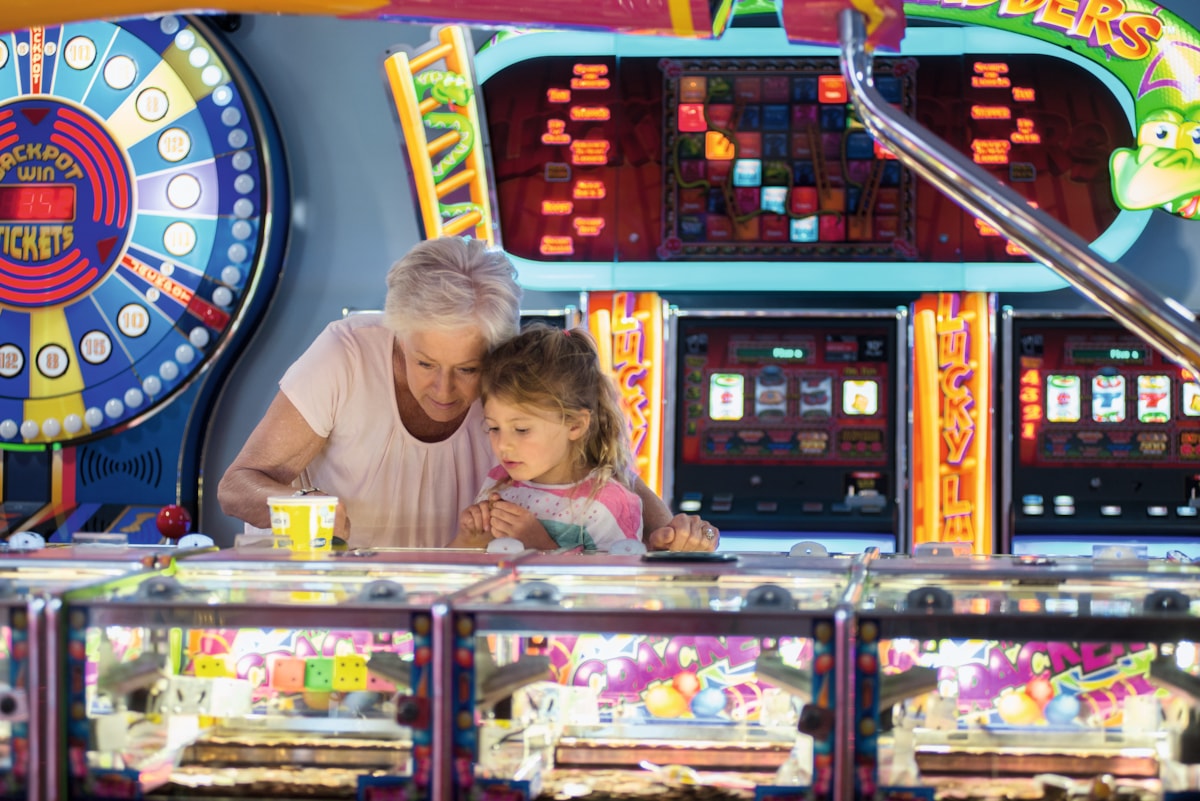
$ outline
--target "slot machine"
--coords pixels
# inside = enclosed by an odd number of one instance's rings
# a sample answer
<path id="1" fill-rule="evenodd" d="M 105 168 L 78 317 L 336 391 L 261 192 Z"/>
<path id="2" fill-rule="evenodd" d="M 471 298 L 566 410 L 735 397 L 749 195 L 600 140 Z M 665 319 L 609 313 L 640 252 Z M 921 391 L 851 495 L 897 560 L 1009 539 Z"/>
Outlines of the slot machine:
<path id="1" fill-rule="evenodd" d="M 683 512 L 695 513 L 721 527 L 721 549 L 739 551 L 785 551 L 802 540 L 818 543 L 830 551 L 855 552 L 874 546 L 885 552 L 897 551 L 904 526 L 904 482 L 906 369 L 905 335 L 908 311 L 901 309 L 842 311 L 772 311 L 753 315 L 682 310 L 673 317 L 673 390 L 668 405 L 667 487 L 672 503 Z"/>
<path id="2" fill-rule="evenodd" d="M 1002 314 L 1003 474 L 1009 477 L 1001 489 L 1004 549 L 1019 554 L 1091 555 L 1095 547 L 1116 546 L 1160 558 L 1175 550 L 1193 559 L 1200 555 L 1200 387 L 1193 377 L 1107 317 L 1092 314 L 1018 312 L 1007 306 Z"/>

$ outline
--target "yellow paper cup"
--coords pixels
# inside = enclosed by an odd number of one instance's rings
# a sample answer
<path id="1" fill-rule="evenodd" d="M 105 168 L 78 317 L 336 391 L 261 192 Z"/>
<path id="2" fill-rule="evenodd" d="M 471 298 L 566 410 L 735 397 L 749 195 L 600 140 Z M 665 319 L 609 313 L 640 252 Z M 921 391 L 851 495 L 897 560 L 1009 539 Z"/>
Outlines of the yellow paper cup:
<path id="1" fill-rule="evenodd" d="M 311 496 L 277 496 L 268 498 L 273 536 L 286 540 L 294 552 L 331 551 L 336 510 L 339 498 L 331 496 Z"/>

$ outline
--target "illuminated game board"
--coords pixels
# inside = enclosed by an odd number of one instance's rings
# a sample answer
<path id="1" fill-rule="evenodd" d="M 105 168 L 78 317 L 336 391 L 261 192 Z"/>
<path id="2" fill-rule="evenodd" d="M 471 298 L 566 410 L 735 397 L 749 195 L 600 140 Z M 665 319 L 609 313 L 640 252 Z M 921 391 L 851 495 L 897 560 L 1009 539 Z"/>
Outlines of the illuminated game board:
<path id="1" fill-rule="evenodd" d="M 855 117 L 836 59 L 716 60 L 665 60 L 662 65 L 666 108 L 664 222 L 667 230 L 659 256 L 735 255 L 742 257 L 780 257 L 906 258 L 913 255 L 913 177 L 876 142 Z M 914 75 L 906 70 L 893 70 L 894 61 L 881 61 L 875 83 L 886 98 L 911 115 L 914 103 Z"/>
<path id="2" fill-rule="evenodd" d="M 748 45 L 745 30 L 732 30 L 721 42 L 694 46 L 699 55 L 651 57 L 651 43 L 564 33 L 511 35 L 477 55 L 488 121 L 504 247 L 516 259 L 528 286 L 606 288 L 617 274 L 630 285 L 679 286 L 673 263 L 692 262 L 685 284 L 691 289 L 845 289 L 832 272 L 805 270 L 805 264 L 876 262 L 886 288 L 943 287 L 957 275 L 950 266 L 1029 263 L 1027 255 L 892 159 L 856 121 L 834 57 L 796 56 L 783 44 L 778 55 L 720 57 L 723 48 L 741 53 Z M 1115 146 L 1133 140 L 1128 109 L 1094 70 L 1041 53 L 945 55 L 944 46 L 935 53 L 874 59 L 875 81 L 884 97 L 1037 206 L 1090 241 L 1124 232 L 1112 194 L 1107 158 Z M 745 260 L 796 264 L 793 272 L 748 270 L 745 285 L 731 281 L 722 263 Z M 928 28 L 910 31 L 914 49 L 934 49 Z M 754 283 L 760 271 L 776 277 L 769 287 Z M 767 46 L 772 30 L 750 33 Z M 926 272 L 905 265 L 924 262 L 938 266 Z M 564 262 L 578 265 L 573 273 L 550 265 Z"/>

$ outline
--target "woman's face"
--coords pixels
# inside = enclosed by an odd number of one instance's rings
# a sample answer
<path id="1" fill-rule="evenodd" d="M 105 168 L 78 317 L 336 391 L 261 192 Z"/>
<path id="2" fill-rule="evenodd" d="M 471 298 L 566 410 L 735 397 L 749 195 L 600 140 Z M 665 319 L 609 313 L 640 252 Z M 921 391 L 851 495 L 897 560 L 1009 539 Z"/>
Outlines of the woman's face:
<path id="1" fill-rule="evenodd" d="M 439 422 L 450 422 L 460 417 L 479 396 L 481 367 L 487 350 L 484 338 L 478 329 L 469 327 L 464 329 L 418 331 L 407 334 L 401 341 L 405 362 L 405 372 L 409 389 L 425 413 L 432 419 Z"/>

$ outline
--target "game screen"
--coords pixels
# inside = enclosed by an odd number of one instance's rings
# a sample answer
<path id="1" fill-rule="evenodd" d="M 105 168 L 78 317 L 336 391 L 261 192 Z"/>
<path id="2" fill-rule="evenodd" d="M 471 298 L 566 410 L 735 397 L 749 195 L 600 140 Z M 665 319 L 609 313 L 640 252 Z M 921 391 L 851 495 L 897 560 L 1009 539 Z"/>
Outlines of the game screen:
<path id="1" fill-rule="evenodd" d="M 783 318 L 753 322 L 683 317 L 679 323 L 675 437 L 675 499 L 700 498 L 705 512 L 749 512 L 764 527 L 790 516 L 846 515 L 863 509 L 876 515 L 890 511 L 889 493 L 894 493 L 896 318 Z"/>
<path id="2" fill-rule="evenodd" d="M 854 112 L 835 58 L 623 58 L 585 55 L 518 61 L 489 78 L 483 85 L 506 249 L 515 255 L 538 261 L 804 260 L 1027 261 L 1025 253 L 906 170 L 866 132 Z M 931 56 L 875 59 L 876 88 L 889 101 L 1089 241 L 1099 236 L 1116 219 L 1107 154 L 1133 137 L 1118 100 L 1090 72 L 1054 57 L 1023 54 L 1009 57 Z"/>
<path id="3" fill-rule="evenodd" d="M 1161 466 L 1200 470 L 1200 387 L 1186 372 L 1114 323 L 1016 322 L 1014 365 L 1017 463 L 1021 466 L 1109 468 Z"/>

